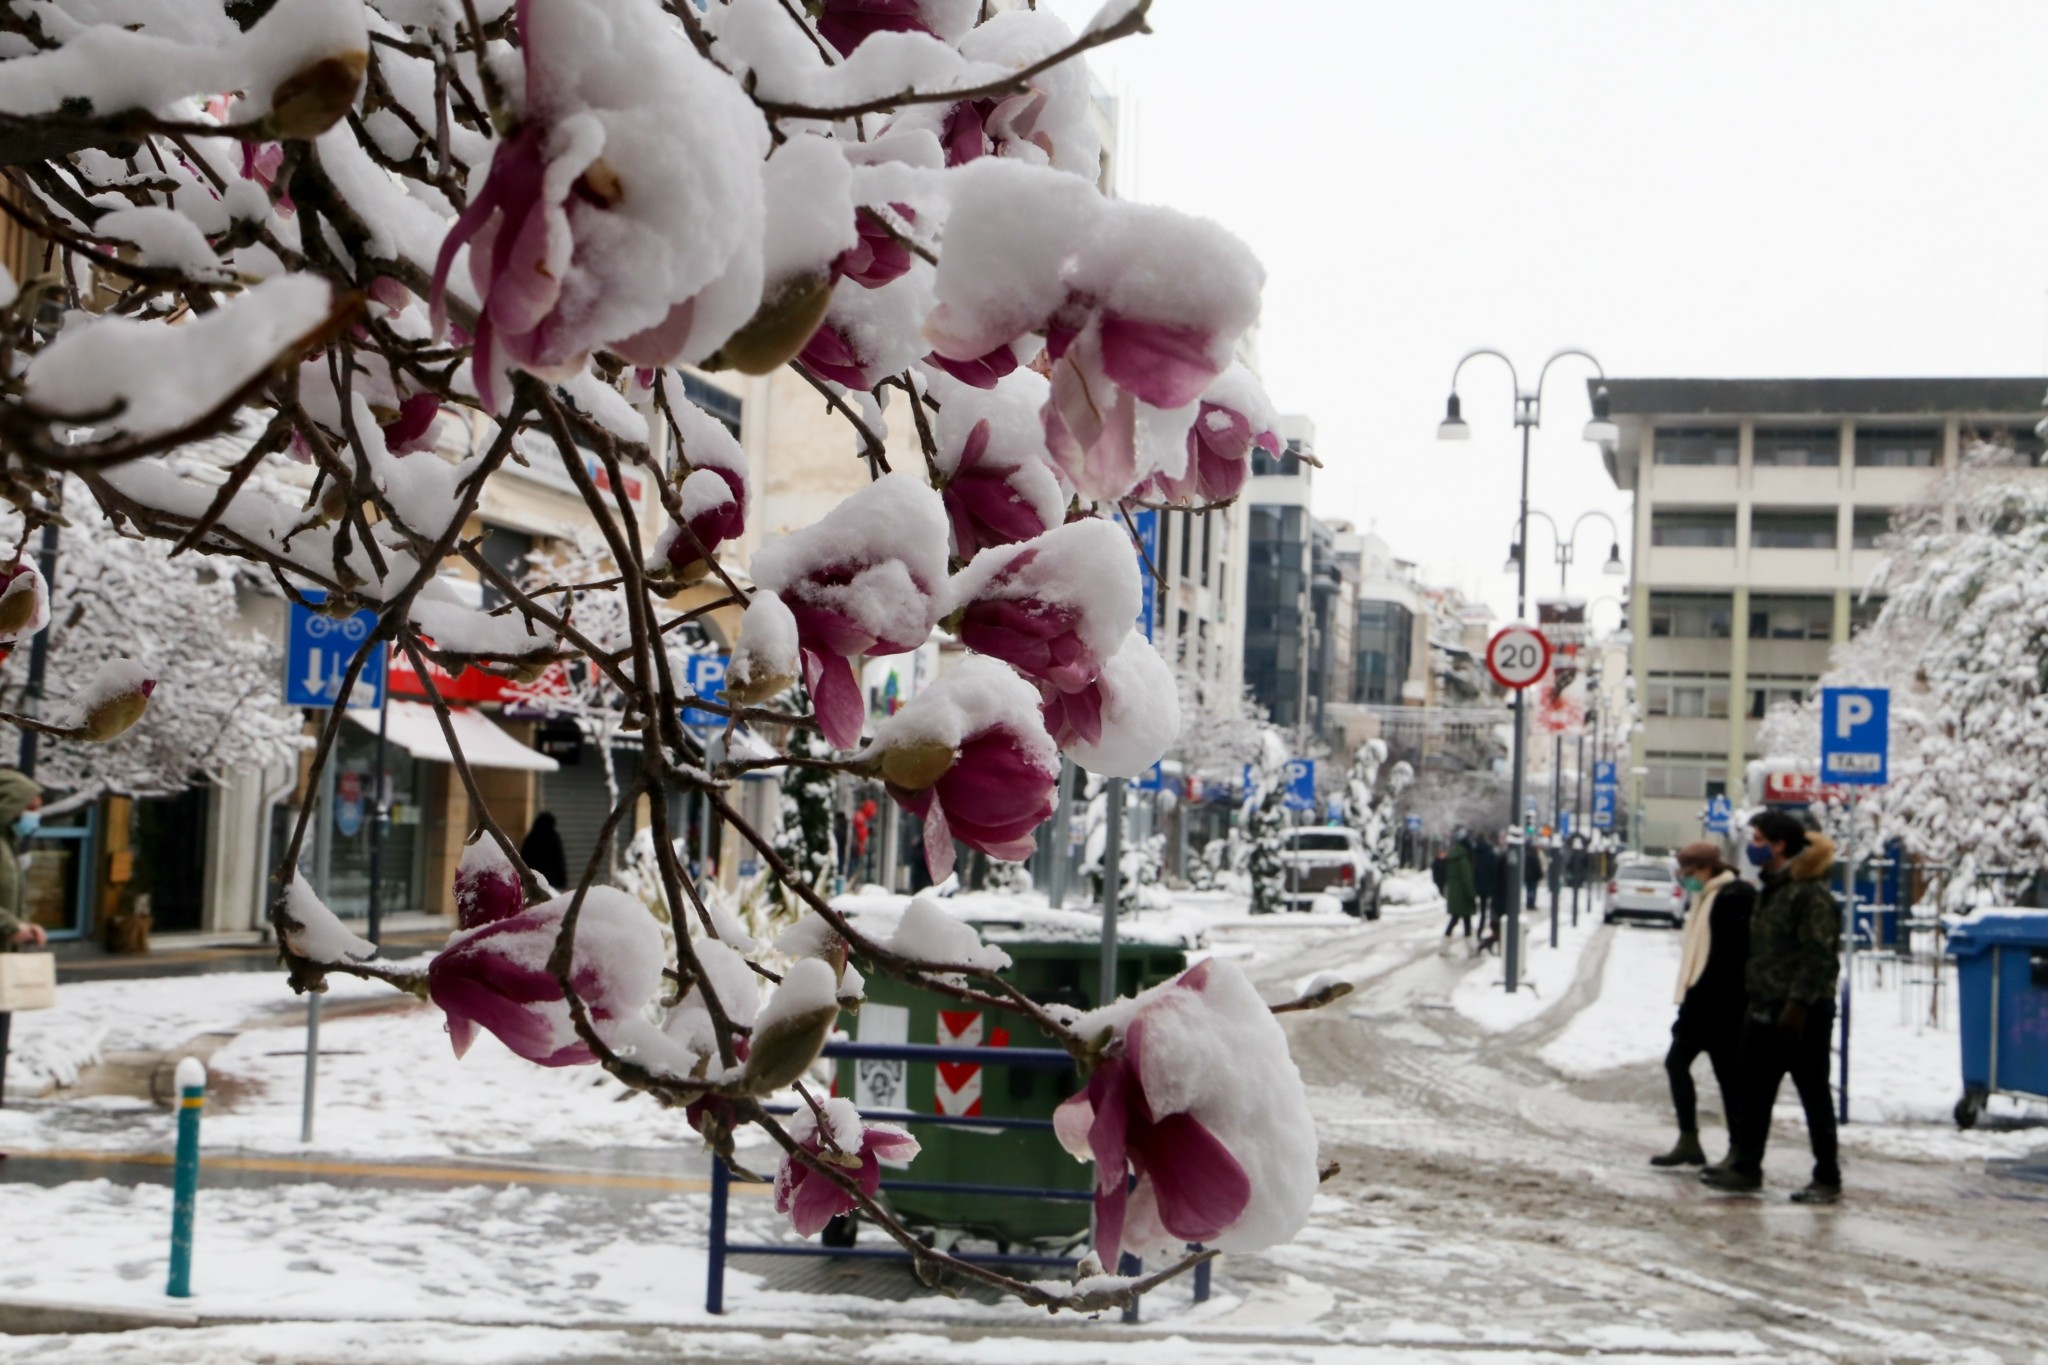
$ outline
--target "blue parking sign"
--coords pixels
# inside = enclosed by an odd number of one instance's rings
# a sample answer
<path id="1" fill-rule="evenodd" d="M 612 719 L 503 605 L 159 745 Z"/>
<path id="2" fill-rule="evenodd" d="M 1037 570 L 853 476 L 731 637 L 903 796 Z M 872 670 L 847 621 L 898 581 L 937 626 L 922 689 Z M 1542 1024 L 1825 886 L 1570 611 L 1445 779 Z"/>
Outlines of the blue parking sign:
<path id="1" fill-rule="evenodd" d="M 1160 515 L 1157 509 L 1146 508 L 1135 511 L 1131 518 L 1136 534 L 1141 595 L 1138 629 L 1148 642 L 1156 640 L 1156 610 L 1157 584 L 1153 581 L 1152 568 L 1158 564 Z"/>
<path id="2" fill-rule="evenodd" d="M 359 649 L 375 630 L 379 621 L 375 612 L 366 608 L 338 620 L 295 602 L 290 604 L 287 637 L 285 700 L 286 706 L 331 708 L 338 697 L 348 666 Z M 349 709 L 374 708 L 382 703 L 387 647 L 380 645 L 372 652 L 349 696 Z M 316 603 L 324 601 L 324 593 L 309 590 L 303 596 Z"/>
<path id="3" fill-rule="evenodd" d="M 1316 762 L 1309 759 L 1294 759 L 1288 761 L 1286 769 L 1284 807 L 1289 810 L 1312 811 L 1316 809 L 1315 792 Z"/>
<path id="4" fill-rule="evenodd" d="M 1821 783 L 1847 785 L 1885 785 L 1888 781 L 1889 690 L 1884 688 L 1824 688 L 1821 692 Z"/>
<path id="5" fill-rule="evenodd" d="M 1610 760 L 1596 762 L 1594 769 L 1594 781 L 1596 785 L 1606 785 L 1611 787 L 1616 784 L 1616 764 Z"/>
<path id="6" fill-rule="evenodd" d="M 1611 783 L 1596 784 L 1593 795 L 1592 824 L 1595 829 L 1610 829 L 1614 828 L 1617 799 L 1616 787 Z"/>
<path id="7" fill-rule="evenodd" d="M 729 655 L 696 654 L 688 657 L 684 680 L 691 692 L 701 700 L 722 703 L 724 699 L 724 681 L 729 662 Z M 706 730 L 724 727 L 727 718 L 723 714 L 687 705 L 682 712 L 682 722 L 687 727 Z"/>

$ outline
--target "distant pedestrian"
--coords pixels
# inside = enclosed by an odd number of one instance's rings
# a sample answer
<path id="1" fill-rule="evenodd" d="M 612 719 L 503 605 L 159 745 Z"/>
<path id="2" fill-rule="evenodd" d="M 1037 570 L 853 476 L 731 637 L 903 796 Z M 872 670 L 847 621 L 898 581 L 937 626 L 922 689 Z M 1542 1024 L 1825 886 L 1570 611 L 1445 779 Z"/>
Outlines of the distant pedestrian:
<path id="1" fill-rule="evenodd" d="M 1525 846 L 1523 866 L 1523 879 L 1526 891 L 1526 908 L 1533 911 L 1538 907 L 1538 893 L 1544 881 L 1544 864 L 1540 850 L 1531 843 Z"/>
<path id="2" fill-rule="evenodd" d="M 1499 887 L 1499 868 L 1500 854 L 1490 838 L 1475 837 L 1472 844 L 1479 921 L 1483 937 L 1486 927 L 1498 912 L 1496 904 Z"/>
<path id="3" fill-rule="evenodd" d="M 1432 860 L 1430 869 L 1432 880 L 1439 895 L 1446 895 L 1449 860 L 1447 851 L 1438 851 Z"/>
<path id="4" fill-rule="evenodd" d="M 1751 1192 L 1761 1187 L 1763 1161 L 1776 1097 L 1785 1076 L 1790 1074 L 1804 1109 L 1814 1161 L 1811 1183 L 1791 1196 L 1799 1204 L 1832 1204 L 1841 1194 L 1838 1138 L 1830 1088 L 1833 1025 L 1840 961 L 1841 912 L 1825 881 L 1834 863 L 1833 842 L 1783 811 L 1767 810 L 1752 817 L 1747 857 L 1762 870 L 1762 885 L 1752 917 L 1745 980 L 1747 1008 L 1738 1054 L 1741 1095 L 1736 1107 L 1733 1156 L 1726 1167 L 1708 1167 L 1701 1178 L 1716 1189 Z"/>
<path id="5" fill-rule="evenodd" d="M 1446 900 L 1448 916 L 1444 937 L 1448 939 L 1461 926 L 1465 937 L 1470 938 L 1473 932 L 1473 917 L 1476 912 L 1477 900 L 1472 851 L 1461 831 L 1448 850 L 1444 893 Z"/>
<path id="6" fill-rule="evenodd" d="M 1677 856 L 1679 878 L 1692 899 L 1685 922 L 1676 992 L 1678 1010 L 1665 1063 L 1680 1135 L 1671 1151 L 1650 1159 L 1653 1166 L 1705 1165 L 1706 1158 L 1698 1137 L 1697 1098 L 1690 1068 L 1702 1052 L 1708 1057 L 1732 1136 L 1740 1097 L 1737 1061 L 1746 997 L 1743 978 L 1749 952 L 1749 924 L 1756 897 L 1753 889 L 1722 861 L 1718 844 L 1702 841 L 1682 847 Z"/>
<path id="7" fill-rule="evenodd" d="M 553 814 L 547 810 L 537 814 L 520 848 L 521 858 L 531 870 L 545 881 L 551 889 L 560 892 L 568 889 L 569 881 L 565 848 Z"/>
<path id="8" fill-rule="evenodd" d="M 46 931 L 28 917 L 25 872 L 21 859 L 21 843 L 34 833 L 40 822 L 41 788 L 30 778 L 14 768 L 0 768 L 0 952 L 43 946 L 47 941 Z"/>

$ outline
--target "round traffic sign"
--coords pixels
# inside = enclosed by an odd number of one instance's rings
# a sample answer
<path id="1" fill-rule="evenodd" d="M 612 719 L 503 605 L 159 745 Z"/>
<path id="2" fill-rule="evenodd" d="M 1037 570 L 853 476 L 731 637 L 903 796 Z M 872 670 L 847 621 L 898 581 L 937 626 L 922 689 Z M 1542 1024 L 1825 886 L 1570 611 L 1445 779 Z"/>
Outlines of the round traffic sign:
<path id="1" fill-rule="evenodd" d="M 1493 678 L 1505 688 L 1519 690 L 1532 686 L 1548 673 L 1552 658 L 1552 648 L 1546 637 L 1534 627 L 1519 623 L 1504 627 L 1489 640 L 1486 653 L 1486 665 Z"/>

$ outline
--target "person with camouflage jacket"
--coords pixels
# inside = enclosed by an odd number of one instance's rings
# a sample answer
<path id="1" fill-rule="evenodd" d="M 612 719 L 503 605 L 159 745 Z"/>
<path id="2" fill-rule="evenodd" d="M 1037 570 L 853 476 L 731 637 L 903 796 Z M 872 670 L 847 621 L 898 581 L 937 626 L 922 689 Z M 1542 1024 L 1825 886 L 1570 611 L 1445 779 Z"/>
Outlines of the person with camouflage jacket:
<path id="1" fill-rule="evenodd" d="M 1762 870 L 1762 887 L 1750 922 L 1750 950 L 1745 972 L 1748 1007 L 1738 1051 L 1739 1084 L 1743 1097 L 1737 1108 L 1733 1150 L 1727 1164 L 1706 1169 L 1701 1180 L 1718 1190 L 1753 1191 L 1761 1188 L 1763 1159 L 1776 1097 L 1785 1076 L 1791 1076 L 1804 1108 L 1814 1160 L 1812 1182 L 1791 1196 L 1799 1204 L 1830 1204 L 1840 1199 L 1841 1184 L 1836 1125 L 1830 1089 L 1833 1024 L 1840 964 L 1841 910 L 1826 881 L 1835 859 L 1833 842 L 1783 811 L 1770 810 L 1753 815 L 1747 857 Z"/>

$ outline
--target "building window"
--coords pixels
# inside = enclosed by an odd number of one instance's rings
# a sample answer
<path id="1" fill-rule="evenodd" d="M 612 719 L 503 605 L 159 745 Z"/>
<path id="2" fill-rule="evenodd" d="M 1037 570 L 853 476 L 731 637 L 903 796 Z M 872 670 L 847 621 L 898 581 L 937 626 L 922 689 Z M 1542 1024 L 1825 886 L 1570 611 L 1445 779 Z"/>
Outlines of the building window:
<path id="1" fill-rule="evenodd" d="M 1736 544 L 1736 514 L 1732 509 L 1700 511 L 1652 511 L 1651 541 L 1653 546 L 1676 548 L 1733 548 Z"/>
<path id="2" fill-rule="evenodd" d="M 2037 429 L 2037 420 L 2032 418 L 2016 418 L 2004 423 L 1998 423 L 1964 433 L 1962 443 L 1966 450 L 1972 442 L 1979 441 L 2014 452 L 2019 464 L 2029 467 L 2042 467 L 2044 455 L 2044 438 Z"/>
<path id="3" fill-rule="evenodd" d="M 1838 519 L 1835 511 L 1758 511 L 1752 511 L 1750 544 L 1752 548 L 1833 550 L 1837 542 Z"/>
<path id="4" fill-rule="evenodd" d="M 1757 428 L 1753 438 L 1753 463 L 1760 467 L 1834 467 L 1839 465 L 1840 445 L 1840 430 L 1834 427 L 1802 428 L 1774 428 Z"/>
<path id="5" fill-rule="evenodd" d="M 1674 427 L 1657 429 L 1654 435 L 1654 462 L 1660 465 L 1733 467 L 1738 463 L 1739 433 L 1735 427 Z"/>
<path id="6" fill-rule="evenodd" d="M 1749 618 L 1749 638 L 1755 640 L 1828 640 L 1832 638 L 1835 603 L 1831 597 L 1783 597 L 1753 596 L 1750 601 Z"/>
<path id="7" fill-rule="evenodd" d="M 1763 720 L 1772 708 L 1780 706 L 1798 707 L 1806 701 L 1817 679 L 1760 674 L 1751 676 L 1750 682 L 1747 714 L 1750 719 Z"/>
<path id="8" fill-rule="evenodd" d="M 743 404 L 739 397 L 687 371 L 682 371 L 683 390 L 686 397 L 726 427 L 737 440 L 741 435 Z"/>
<path id="9" fill-rule="evenodd" d="M 1294 476 L 1300 474 L 1301 466 L 1299 455 L 1302 447 L 1300 440 L 1287 440 L 1281 455 L 1276 457 L 1265 451 L 1263 447 L 1255 446 L 1252 451 L 1252 474 L 1256 476 Z"/>
<path id="10" fill-rule="evenodd" d="M 1855 464 L 1860 467 L 1883 468 L 1931 468 L 1939 464 L 1943 433 L 1937 428 L 1865 428 L 1859 426 L 1855 434 Z"/>
<path id="11" fill-rule="evenodd" d="M 1363 704 L 1391 705 L 1400 703 L 1412 651 L 1414 616 L 1407 608 L 1395 602 L 1365 601 L 1357 605 L 1354 639 L 1355 666 L 1352 701 Z"/>
<path id="12" fill-rule="evenodd" d="M 1677 718 L 1728 719 L 1731 691 L 1729 680 L 1725 675 L 1681 676 L 1666 674 L 1652 674 L 1648 686 L 1647 715 Z"/>
<path id="13" fill-rule="evenodd" d="M 517 585 L 525 576 L 534 542 L 531 536 L 493 525 L 486 525 L 479 546 L 480 554 L 496 571 Z M 482 605 L 486 610 L 502 605 L 507 599 L 493 583 L 486 579 L 482 584 Z"/>
<path id="14" fill-rule="evenodd" d="M 1853 514 L 1852 527 L 1852 548 L 1862 550 L 1878 548 L 1879 540 L 1889 531 L 1892 515 L 1890 509 L 1872 508 L 1857 508 Z"/>
<path id="15" fill-rule="evenodd" d="M 1653 593 L 1650 598 L 1650 633 L 1653 638 L 1704 639 L 1728 639 L 1732 637 L 1732 598 L 1725 596 L 1701 596 Z"/>
<path id="16" fill-rule="evenodd" d="M 1725 790 L 1726 762 L 1705 756 L 1654 753 L 1649 755 L 1643 791 L 1646 798 L 1708 800 L 1711 790 Z"/>

